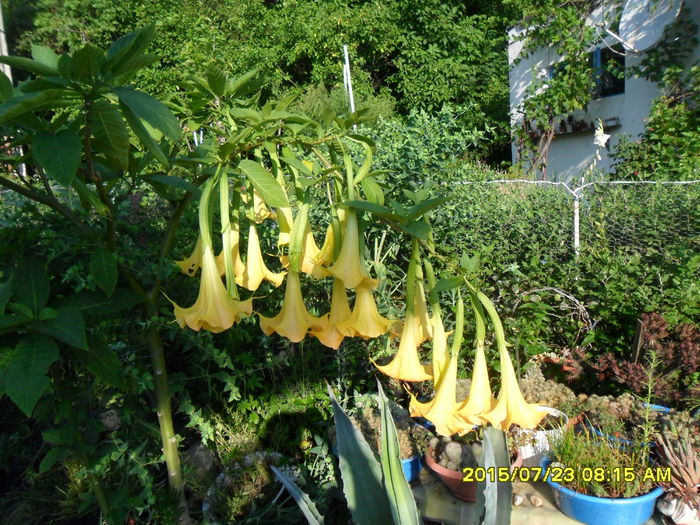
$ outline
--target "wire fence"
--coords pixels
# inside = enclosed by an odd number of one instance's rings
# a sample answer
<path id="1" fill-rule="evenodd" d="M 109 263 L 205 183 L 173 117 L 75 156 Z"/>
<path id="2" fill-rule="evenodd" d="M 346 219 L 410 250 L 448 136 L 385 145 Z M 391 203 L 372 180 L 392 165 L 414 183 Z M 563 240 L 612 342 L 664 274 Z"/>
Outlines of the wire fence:
<path id="1" fill-rule="evenodd" d="M 494 180 L 482 182 L 462 182 L 459 191 L 459 203 L 467 244 L 495 249 L 507 258 L 510 253 L 516 262 L 516 255 L 536 247 L 544 262 L 570 258 L 586 251 L 606 249 L 612 252 L 645 255 L 656 253 L 685 258 L 700 254 L 700 180 L 675 182 L 629 181 L 597 181 L 574 186 L 561 182 L 518 180 Z"/>

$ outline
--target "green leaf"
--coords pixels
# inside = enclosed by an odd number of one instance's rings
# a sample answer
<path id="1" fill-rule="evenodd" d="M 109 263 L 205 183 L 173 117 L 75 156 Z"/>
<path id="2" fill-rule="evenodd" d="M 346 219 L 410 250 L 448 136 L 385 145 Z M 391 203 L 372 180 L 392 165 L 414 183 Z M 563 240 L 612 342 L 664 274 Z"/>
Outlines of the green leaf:
<path id="1" fill-rule="evenodd" d="M 198 196 L 201 192 L 200 188 L 193 184 L 179 177 L 162 175 L 150 175 L 152 176 L 143 177 L 145 181 L 152 185 L 163 197 L 169 200 L 175 200 L 182 196 L 174 192 L 168 192 L 167 189 L 161 186 L 166 186 L 172 188 L 179 189 L 191 192 L 194 196 Z"/>
<path id="2" fill-rule="evenodd" d="M 10 80 L 5 74 L 4 72 L 0 72 L 0 103 L 4 103 L 12 97 L 14 89 Z"/>
<path id="3" fill-rule="evenodd" d="M 38 133 L 32 140 L 32 151 L 35 159 L 45 171 L 47 175 L 64 186 L 69 186 L 80 165 L 82 150 L 82 143 L 79 137 L 71 131 L 63 130 L 54 134 L 43 132 Z"/>
<path id="4" fill-rule="evenodd" d="M 59 351 L 54 341 L 49 337 L 38 334 L 30 334 L 21 338 L 17 345 L 15 353 L 8 364 L 5 379 L 5 387 L 7 395 L 30 418 L 37 402 L 49 385 L 50 381 L 46 375 L 51 364 L 59 358 Z"/>
<path id="5" fill-rule="evenodd" d="M 39 468 L 39 474 L 43 474 L 52 468 L 56 463 L 64 458 L 66 454 L 66 449 L 63 447 L 54 447 L 49 450 L 40 463 Z"/>
<path id="6" fill-rule="evenodd" d="M 67 344 L 80 349 L 87 349 L 87 344 L 84 319 L 78 309 L 71 307 L 60 307 L 57 312 L 56 317 L 47 321 L 39 323 L 34 323 L 33 326 L 37 331 L 53 337 Z"/>
<path id="7" fill-rule="evenodd" d="M 0 335 L 11 332 L 16 331 L 17 328 L 31 321 L 24 316 L 12 315 L 0 315 Z"/>
<path id="8" fill-rule="evenodd" d="M 31 49 L 32 58 L 36 61 L 53 70 L 54 74 L 58 72 L 59 55 L 49 48 L 44 46 L 40 46 L 32 44 Z"/>
<path id="9" fill-rule="evenodd" d="M 224 74 L 218 66 L 213 65 L 207 68 L 206 75 L 207 81 L 209 88 L 216 96 L 220 97 L 224 95 L 227 80 Z"/>
<path id="10" fill-rule="evenodd" d="M 72 57 L 72 76 L 80 80 L 92 80 L 97 78 L 100 73 L 101 67 L 105 60 L 105 55 L 103 50 L 92 45 L 88 44 L 75 52 Z"/>
<path id="11" fill-rule="evenodd" d="M 98 247 L 92 252 L 90 260 L 91 273 L 96 283 L 107 296 L 111 296 L 116 286 L 118 274 L 116 257 L 113 252 L 103 247 Z"/>
<path id="12" fill-rule="evenodd" d="M 94 139 L 92 143 L 94 148 L 102 152 L 107 156 L 114 159 L 120 165 L 121 169 L 126 170 L 128 166 L 129 136 L 127 126 L 116 105 L 110 103 L 105 100 L 100 100 L 95 103 L 92 114 Z"/>
<path id="13" fill-rule="evenodd" d="M 49 284 L 49 278 L 43 261 L 33 256 L 28 256 L 21 259 L 18 263 L 12 279 L 12 288 L 16 299 L 29 307 L 36 317 L 48 301 L 50 291 Z"/>
<path id="14" fill-rule="evenodd" d="M 113 294 L 109 298 L 99 292 L 82 291 L 70 296 L 63 302 L 63 306 L 70 306 L 79 310 L 81 314 L 91 316 L 108 316 L 137 305 L 143 302 L 144 298 L 140 295 L 130 290 L 122 289 L 116 289 Z"/>
<path id="15" fill-rule="evenodd" d="M 367 201 L 354 200 L 352 201 L 345 201 L 339 204 L 342 207 L 347 207 L 370 212 L 376 215 L 398 222 L 402 222 L 402 217 L 392 212 L 389 208 Z"/>
<path id="16" fill-rule="evenodd" d="M 120 101 L 120 108 L 124 117 L 133 131 L 143 145 L 164 167 L 168 167 L 168 158 L 158 144 L 153 138 L 137 116 L 133 113 L 129 107 Z"/>
<path id="17" fill-rule="evenodd" d="M 268 206 L 279 207 L 289 207 L 289 203 L 285 191 L 273 176 L 260 163 L 245 159 L 240 162 L 238 166 L 241 170 L 248 178 Z"/>
<path id="18" fill-rule="evenodd" d="M 116 76 L 124 72 L 125 65 L 132 60 L 136 56 L 143 53 L 155 36 L 153 25 L 148 26 L 125 35 L 116 40 L 110 47 L 107 52 L 107 57 L 102 68 L 104 72 L 110 72 Z"/>
<path id="19" fill-rule="evenodd" d="M 430 231 L 430 226 L 426 223 L 422 221 L 413 221 L 406 225 L 405 226 L 405 231 L 411 235 L 423 241 L 427 241 Z"/>
<path id="20" fill-rule="evenodd" d="M 76 350 L 71 353 L 96 377 L 108 385 L 124 390 L 127 388 L 127 383 L 122 371 L 123 369 L 122 363 L 116 353 L 104 342 L 91 339 L 89 343 L 89 350 L 85 351 L 81 350 Z"/>
<path id="21" fill-rule="evenodd" d="M 7 64 L 14 68 L 29 72 L 35 75 L 57 75 L 57 70 L 38 61 L 22 57 L 12 56 L 0 56 L 0 63 Z"/>
<path id="22" fill-rule="evenodd" d="M 377 380 L 382 426 L 381 432 L 380 455 L 384 486 L 393 518 L 395 523 L 403 525 L 422 525 L 422 521 L 410 487 L 404 473 L 401 461 L 398 437 L 394 421 L 388 406 L 388 402 L 378 379 Z"/>
<path id="23" fill-rule="evenodd" d="M 319 513 L 315 505 L 308 495 L 299 489 L 292 479 L 288 477 L 273 465 L 269 465 L 276 477 L 283 485 L 294 499 L 310 525 L 322 525 L 324 522 L 323 516 Z"/>
<path id="24" fill-rule="evenodd" d="M 454 277 L 452 278 L 442 279 L 437 282 L 434 288 L 430 289 L 430 295 L 449 290 L 460 287 L 464 282 L 463 278 Z"/>
<path id="25" fill-rule="evenodd" d="M 155 129 L 159 131 L 174 142 L 178 140 L 180 136 L 180 127 L 177 119 L 166 105 L 148 94 L 125 87 L 118 87 L 113 89 L 122 104 L 128 107 L 136 117 L 143 120 Z"/>
<path id="26" fill-rule="evenodd" d="M 350 420 L 338 403 L 329 386 L 329 393 L 333 410 L 336 432 L 336 441 L 342 480 L 348 507 L 352 514 L 353 521 L 359 525 L 391 524 L 393 522 L 386 493 L 382 484 L 382 474 L 381 467 L 359 430 L 355 428 Z"/>
<path id="27" fill-rule="evenodd" d="M 0 124 L 10 121 L 25 113 L 49 107 L 59 107 L 67 105 L 72 102 L 65 99 L 66 91 L 59 89 L 50 89 L 43 91 L 39 91 L 13 97 L 0 105 Z"/>
<path id="28" fill-rule="evenodd" d="M 71 181 L 71 185 L 78 194 L 81 201 L 86 210 L 94 208 L 97 213 L 103 216 L 105 216 L 109 211 L 106 205 L 100 201 L 99 197 L 87 187 L 87 185 L 77 178 L 75 178 Z"/>
<path id="29" fill-rule="evenodd" d="M 426 200 L 419 203 L 412 207 L 408 212 L 408 220 L 414 220 L 420 217 L 430 211 L 436 208 L 451 199 L 447 197 L 441 197 Z"/>
<path id="30" fill-rule="evenodd" d="M 383 206 L 385 201 L 383 192 L 381 188 L 378 183 L 374 180 L 370 178 L 364 178 L 360 183 L 364 192 L 365 196 L 369 202 L 375 203 L 380 206 Z"/>

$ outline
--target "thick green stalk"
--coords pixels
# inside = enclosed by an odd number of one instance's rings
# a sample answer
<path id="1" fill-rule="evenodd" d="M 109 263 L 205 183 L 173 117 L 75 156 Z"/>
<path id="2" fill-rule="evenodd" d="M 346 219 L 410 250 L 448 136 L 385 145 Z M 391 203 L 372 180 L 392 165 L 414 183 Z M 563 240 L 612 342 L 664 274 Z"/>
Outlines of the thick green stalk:
<path id="1" fill-rule="evenodd" d="M 168 384 L 163 345 L 157 323 L 152 321 L 147 331 L 146 337 L 150 353 L 153 369 L 154 387 L 156 398 L 156 412 L 159 424 L 164 456 L 168 475 L 169 487 L 180 496 L 183 509 L 183 514 L 187 515 L 187 509 L 184 497 L 184 481 L 177 446 L 177 440 L 174 430 L 172 418 L 171 398 Z M 149 300 L 146 308 L 147 312 L 155 313 L 156 304 Z"/>

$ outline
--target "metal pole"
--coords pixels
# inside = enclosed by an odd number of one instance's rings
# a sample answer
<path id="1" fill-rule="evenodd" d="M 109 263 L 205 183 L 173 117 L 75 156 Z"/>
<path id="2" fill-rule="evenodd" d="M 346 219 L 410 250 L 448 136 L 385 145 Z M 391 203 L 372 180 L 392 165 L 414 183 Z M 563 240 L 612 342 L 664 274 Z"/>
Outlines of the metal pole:
<path id="1" fill-rule="evenodd" d="M 577 193 L 574 198 L 574 206 L 573 210 L 574 214 L 573 220 L 574 234 L 573 239 L 575 255 L 578 257 L 579 253 L 580 241 L 580 199 Z"/>
<path id="2" fill-rule="evenodd" d="M 347 44 L 343 46 L 345 63 L 344 67 L 345 69 L 345 74 L 347 82 L 347 89 L 349 97 L 351 113 L 355 113 L 355 108 L 353 90 L 350 70 L 350 66 L 348 50 Z"/>
<path id="3" fill-rule="evenodd" d="M 4 22 L 4 15 L 3 17 L 1 2 L 0 4 L 0 55 L 7 56 L 9 52 L 6 40 L 6 36 Z M 12 83 L 12 75 L 10 66 L 6 64 L 2 64 L 0 67 L 2 71 L 10 80 Z"/>

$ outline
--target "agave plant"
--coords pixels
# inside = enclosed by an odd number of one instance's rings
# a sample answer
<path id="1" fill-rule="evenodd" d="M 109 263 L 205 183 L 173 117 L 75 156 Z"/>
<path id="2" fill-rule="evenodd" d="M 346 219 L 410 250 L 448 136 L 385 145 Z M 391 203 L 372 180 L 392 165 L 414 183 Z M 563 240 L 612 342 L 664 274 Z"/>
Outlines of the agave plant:
<path id="1" fill-rule="evenodd" d="M 372 525 L 376 523 L 394 523 L 398 525 L 407 525 L 423 523 L 410 487 L 404 475 L 401 463 L 397 433 L 386 397 L 378 381 L 379 400 L 382 425 L 380 445 L 380 460 L 376 459 L 360 430 L 354 426 L 329 389 L 335 419 L 337 448 L 344 493 L 355 524 Z M 477 519 L 484 525 L 504 525 L 510 523 L 511 497 L 511 487 L 509 483 L 497 483 L 487 481 L 478 501 L 482 507 Z M 489 426 L 484 433 L 484 457 L 482 462 L 486 468 L 509 465 L 504 433 Z M 324 524 L 324 519 L 311 499 L 287 476 L 275 467 L 271 466 L 276 477 L 287 489 L 299 506 L 310 525 Z"/>

